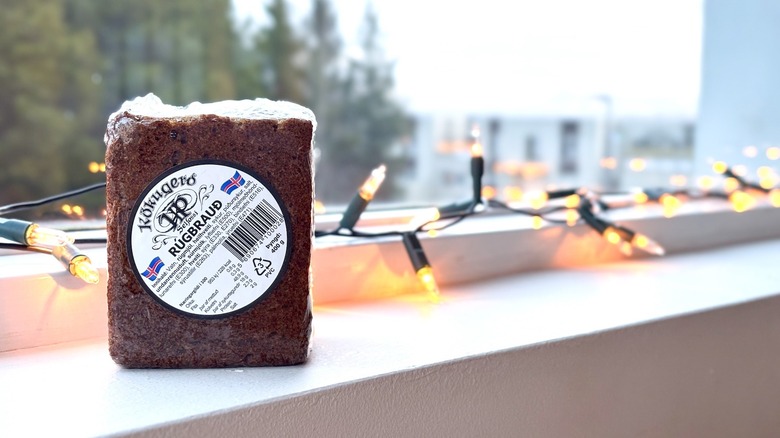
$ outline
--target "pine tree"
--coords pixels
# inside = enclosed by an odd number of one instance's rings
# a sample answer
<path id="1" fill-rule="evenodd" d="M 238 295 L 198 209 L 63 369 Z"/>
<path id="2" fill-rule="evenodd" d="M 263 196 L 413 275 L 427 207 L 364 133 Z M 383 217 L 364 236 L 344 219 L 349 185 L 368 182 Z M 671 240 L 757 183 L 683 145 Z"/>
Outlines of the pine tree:
<path id="1" fill-rule="evenodd" d="M 393 81 L 393 64 L 386 60 L 379 39 L 378 19 L 370 7 L 366 10 L 361 39 L 362 58 L 350 60 L 346 73 L 340 80 L 333 101 L 329 108 L 332 113 L 328 133 L 327 144 L 323 145 L 319 180 L 328 182 L 317 184 L 318 194 L 324 202 L 346 202 L 374 167 L 385 162 L 389 171 L 383 187 L 377 194 L 377 199 L 388 199 L 399 195 L 401 188 L 397 181 L 403 162 L 393 149 L 408 131 L 408 118 L 401 107 L 392 97 Z"/>
<path id="2" fill-rule="evenodd" d="M 339 114 L 344 106 L 343 102 L 339 100 L 339 90 L 341 78 L 339 76 L 339 65 L 342 43 L 337 27 L 337 19 L 329 0 L 313 0 L 311 14 L 305 23 L 308 37 L 306 49 L 307 93 L 307 106 L 315 113 L 318 123 L 315 141 L 317 156 L 321 156 L 322 151 L 331 151 L 333 147 L 334 131 L 340 118 Z M 329 175 L 337 174 L 337 169 L 333 168 L 329 160 L 317 161 L 317 179 L 321 181 L 324 175 L 326 182 Z M 328 190 L 323 183 L 321 191 L 318 195 L 328 197 Z"/>
<path id="3" fill-rule="evenodd" d="M 261 80 L 269 98 L 276 100 L 285 100 L 298 103 L 305 104 L 305 74 L 299 63 L 299 59 L 303 49 L 303 43 L 296 34 L 290 22 L 287 4 L 284 0 L 274 0 L 265 8 L 271 20 L 270 26 L 260 31 L 255 40 L 255 48 L 260 55 L 261 65 Z"/>
<path id="4" fill-rule="evenodd" d="M 29 199 L 64 190 L 69 170 L 64 163 L 75 115 L 71 109 L 62 105 L 67 102 L 64 90 L 71 75 L 63 73 L 61 66 L 69 62 L 76 42 L 64 22 L 62 4 L 56 0 L 29 1 L 15 0 L 5 2 L 0 17 L 0 71 L 0 169 L 0 203 Z"/>
<path id="5" fill-rule="evenodd" d="M 205 101 L 215 101 L 236 98 L 236 88 L 232 53 L 236 44 L 236 37 L 229 14 L 230 8 L 230 0 L 207 0 L 202 3 L 199 11 L 202 58 L 202 67 L 204 74 L 202 95 Z"/>

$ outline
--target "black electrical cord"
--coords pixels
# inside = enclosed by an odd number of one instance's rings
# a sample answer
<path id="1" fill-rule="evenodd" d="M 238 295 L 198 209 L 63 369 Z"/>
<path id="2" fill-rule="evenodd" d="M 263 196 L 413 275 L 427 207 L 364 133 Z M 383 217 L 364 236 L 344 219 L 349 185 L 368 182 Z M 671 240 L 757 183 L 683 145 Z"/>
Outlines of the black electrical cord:
<path id="1" fill-rule="evenodd" d="M 106 186 L 105 182 L 95 184 L 91 185 L 37 200 L 17 203 L 3 206 L 0 206 L 0 215 L 4 215 L 24 210 L 45 205 L 64 199 L 79 195 L 102 188 Z"/>

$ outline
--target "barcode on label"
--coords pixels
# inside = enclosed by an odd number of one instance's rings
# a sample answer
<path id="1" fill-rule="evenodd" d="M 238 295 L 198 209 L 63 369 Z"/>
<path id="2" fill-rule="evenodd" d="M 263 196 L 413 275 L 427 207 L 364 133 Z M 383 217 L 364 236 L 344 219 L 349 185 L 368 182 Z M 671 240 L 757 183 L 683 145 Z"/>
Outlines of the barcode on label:
<path id="1" fill-rule="evenodd" d="M 240 260 L 246 258 L 251 249 L 255 246 L 270 229 L 274 225 L 283 219 L 281 213 L 272 206 L 266 200 L 262 200 L 250 213 L 227 238 L 221 245 L 224 247 Z"/>

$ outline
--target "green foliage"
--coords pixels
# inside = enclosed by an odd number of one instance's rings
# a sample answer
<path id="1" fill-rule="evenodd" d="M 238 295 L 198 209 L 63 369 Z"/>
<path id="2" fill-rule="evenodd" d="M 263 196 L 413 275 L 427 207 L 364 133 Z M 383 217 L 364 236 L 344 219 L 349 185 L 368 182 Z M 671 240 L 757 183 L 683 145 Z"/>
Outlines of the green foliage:
<path id="1" fill-rule="evenodd" d="M 0 202 L 4 202 L 33 197 L 46 192 L 56 192 L 65 184 L 67 175 L 63 160 L 63 154 L 67 147 L 66 139 L 70 136 L 70 118 L 62 104 L 65 92 L 66 80 L 59 67 L 66 62 L 70 47 L 74 44 L 72 36 L 62 22 L 62 11 L 60 3 L 55 0 L 32 2 L 16 0 L 4 3 L 4 9 L 0 17 L 0 84 L 0 161 L 2 169 L 0 173 L 0 183 L 4 189 L 0 192 Z"/>
<path id="2" fill-rule="evenodd" d="M 317 144 L 323 155 L 318 171 L 318 196 L 327 202 L 346 202 L 371 169 L 383 161 L 392 170 L 379 196 L 393 193 L 393 158 L 389 151 L 405 130 L 403 110 L 392 99 L 392 64 L 384 60 L 377 36 L 376 16 L 368 12 L 363 58 L 345 63 L 335 15 L 329 0 L 312 0 L 312 12 L 303 29 L 293 25 L 286 0 L 267 0 L 264 5 L 270 23 L 258 30 L 232 19 L 231 0 L 108 0 L 7 0 L 0 18 L 0 134 L 0 204 L 41 197 L 101 180 L 102 174 L 90 174 L 87 169 L 89 161 L 101 162 L 104 154 L 103 135 L 107 118 L 125 100 L 152 92 L 172 104 L 240 98 L 266 97 L 297 102 L 311 107 L 318 117 Z M 103 205 L 102 192 L 78 202 L 97 213 Z"/>
<path id="3" fill-rule="evenodd" d="M 276 100 L 285 100 L 302 104 L 304 100 L 304 72 L 297 60 L 303 48 L 303 43 L 295 33 L 290 22 L 287 6 L 285 0 L 272 0 L 270 4 L 265 8 L 272 22 L 269 27 L 260 31 L 255 40 L 254 48 L 258 53 L 263 68 L 260 70 L 261 76 L 261 81 L 265 86 L 269 98 Z"/>
<path id="4" fill-rule="evenodd" d="M 350 59 L 345 73 L 335 77 L 328 75 L 319 79 L 324 84 L 320 102 L 313 103 L 322 110 L 317 114 L 322 126 L 318 126 L 317 143 L 321 150 L 321 159 L 318 177 L 322 183 L 318 184 L 318 196 L 326 202 L 345 202 L 351 197 L 355 189 L 378 164 L 383 163 L 388 166 L 389 172 L 381 190 L 377 194 L 377 199 L 386 199 L 398 196 L 401 189 L 397 176 L 404 161 L 392 150 L 409 129 L 407 116 L 399 104 L 392 98 L 393 78 L 393 64 L 385 59 L 379 40 L 378 22 L 375 13 L 369 8 L 366 12 L 361 44 L 362 54 L 358 59 Z M 323 62 L 320 70 L 327 74 L 334 59 L 328 57 L 334 46 L 333 41 L 326 32 L 317 46 L 322 52 L 319 59 Z"/>

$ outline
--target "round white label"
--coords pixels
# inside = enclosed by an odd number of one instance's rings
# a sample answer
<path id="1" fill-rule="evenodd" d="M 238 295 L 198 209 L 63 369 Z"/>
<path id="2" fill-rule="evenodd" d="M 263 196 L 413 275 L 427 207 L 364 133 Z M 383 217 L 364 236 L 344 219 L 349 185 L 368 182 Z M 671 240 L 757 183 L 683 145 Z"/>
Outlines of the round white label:
<path id="1" fill-rule="evenodd" d="M 140 196 L 132 213 L 127 235 L 130 264 L 145 290 L 166 307 L 189 316 L 208 318 L 226 317 L 249 308 L 275 287 L 286 267 L 291 249 L 289 215 L 272 187 L 244 167 L 228 162 L 210 160 L 192 162 L 170 169 L 155 179 Z"/>

